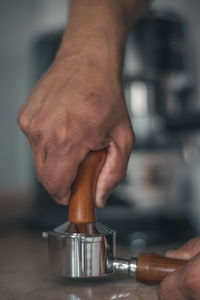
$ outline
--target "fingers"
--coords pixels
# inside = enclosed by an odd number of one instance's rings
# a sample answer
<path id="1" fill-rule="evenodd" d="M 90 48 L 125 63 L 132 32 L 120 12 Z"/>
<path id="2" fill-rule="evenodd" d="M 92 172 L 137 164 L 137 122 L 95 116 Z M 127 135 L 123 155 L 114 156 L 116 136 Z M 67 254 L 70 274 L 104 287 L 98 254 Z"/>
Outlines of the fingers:
<path id="1" fill-rule="evenodd" d="M 42 122 L 37 118 L 34 119 L 31 115 L 32 114 L 24 113 L 25 108 L 21 109 L 18 115 L 18 122 L 20 127 L 26 136 L 31 146 L 34 161 L 37 175 L 39 181 L 42 182 L 42 173 L 45 159 L 46 159 L 47 150 L 46 147 L 48 137 L 43 134 L 44 126 Z"/>
<path id="2" fill-rule="evenodd" d="M 71 194 L 71 186 L 76 176 L 77 171 L 79 166 L 81 162 L 87 154 L 87 150 L 81 150 L 80 147 L 74 147 L 72 151 L 69 146 L 66 151 L 63 153 L 48 151 L 47 153 L 47 157 L 44 164 L 41 181 L 46 190 L 49 192 L 56 202 L 60 204 L 67 205 Z"/>
<path id="3" fill-rule="evenodd" d="M 190 259 L 197 254 L 200 253 L 200 237 L 196 237 L 190 240 L 181 247 L 179 249 L 175 250 L 170 250 L 166 252 L 166 256 L 168 257 L 182 259 L 188 260 Z"/>
<path id="4" fill-rule="evenodd" d="M 181 277 L 182 272 L 181 268 L 179 269 L 178 269 L 173 273 L 164 278 L 160 284 L 158 291 L 159 297 L 160 300 L 188 300 L 187 295 L 184 295 L 184 294 L 181 287 L 182 286 Z"/>
<path id="5" fill-rule="evenodd" d="M 81 139 L 69 137 L 70 132 L 71 132 L 67 126 L 66 122 L 57 122 L 57 128 L 53 127 L 51 121 L 51 117 L 49 114 L 49 122 L 45 122 L 41 114 L 37 113 L 35 117 L 31 116 L 27 113 L 20 112 L 18 116 L 18 121 L 20 126 L 27 137 L 31 146 L 37 175 L 38 179 L 44 187 L 54 199 L 57 202 L 67 206 L 71 191 L 71 186 L 75 177 L 79 165 L 89 150 L 84 146 Z"/>
<path id="6" fill-rule="evenodd" d="M 96 206 L 102 207 L 105 203 L 107 198 L 112 191 L 119 183 L 123 181 L 126 175 L 127 166 L 131 151 L 133 147 L 134 141 L 134 134 L 128 139 L 127 143 L 117 143 L 113 141 L 110 144 L 108 148 L 107 157 L 106 161 L 100 174 L 98 179 L 96 193 Z"/>
<path id="7" fill-rule="evenodd" d="M 36 172 L 38 180 L 42 183 L 42 178 L 44 163 L 46 159 L 47 155 L 47 151 L 45 145 L 46 144 L 40 144 L 40 146 L 35 146 L 33 143 L 32 146 L 32 152 L 35 165 Z"/>
<path id="8" fill-rule="evenodd" d="M 187 264 L 179 268 L 174 272 L 169 275 L 163 279 L 159 287 L 159 292 L 160 300 L 164 300 L 168 299 L 173 300 L 189 300 L 187 299 L 199 300 L 200 298 L 200 255 L 196 255 L 195 257 L 190 260 Z"/>

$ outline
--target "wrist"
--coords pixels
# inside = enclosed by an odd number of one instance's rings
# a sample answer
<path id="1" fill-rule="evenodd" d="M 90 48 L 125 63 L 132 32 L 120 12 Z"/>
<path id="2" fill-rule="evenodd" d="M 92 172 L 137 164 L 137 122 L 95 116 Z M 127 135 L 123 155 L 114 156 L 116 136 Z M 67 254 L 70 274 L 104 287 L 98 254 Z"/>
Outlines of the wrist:
<path id="1" fill-rule="evenodd" d="M 86 62 L 91 65 L 96 65 L 99 71 L 106 71 L 120 78 L 121 76 L 123 61 L 123 56 L 124 52 L 123 45 L 120 44 L 120 41 L 118 41 L 113 38 L 111 33 L 103 28 L 99 28 L 95 33 L 91 32 L 83 39 L 78 43 L 73 43 L 70 38 L 65 40 L 62 44 L 56 56 L 55 62 L 60 61 L 69 61 L 69 59 L 73 59 L 82 65 Z"/>
<path id="2" fill-rule="evenodd" d="M 70 57 L 76 54 L 84 53 L 90 55 L 94 58 L 101 60 L 101 63 L 110 64 L 114 68 L 116 72 L 121 73 L 126 38 L 128 30 L 127 23 L 125 19 L 123 10 L 117 4 L 113 6 L 113 2 L 111 6 L 109 5 L 110 1 L 93 1 L 99 4 L 90 5 L 90 7 L 85 7 L 87 1 L 79 1 L 79 5 L 76 7 L 76 0 L 72 2 L 72 6 L 67 29 L 65 33 L 59 50 L 57 54 L 57 58 L 66 57 Z"/>

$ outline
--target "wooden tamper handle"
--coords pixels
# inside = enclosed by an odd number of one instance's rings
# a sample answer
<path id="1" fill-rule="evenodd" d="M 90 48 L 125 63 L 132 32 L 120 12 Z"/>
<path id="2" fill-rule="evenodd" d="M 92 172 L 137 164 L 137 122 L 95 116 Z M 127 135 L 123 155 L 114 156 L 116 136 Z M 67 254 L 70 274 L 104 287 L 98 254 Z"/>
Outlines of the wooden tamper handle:
<path id="1" fill-rule="evenodd" d="M 93 151 L 89 152 L 89 153 L 81 164 L 78 170 L 77 176 L 74 183 L 72 187 L 72 194 L 71 199 L 69 205 L 69 212 L 68 219 L 70 222 L 78 224 L 83 223 L 92 223 L 96 221 L 95 208 L 95 202 L 96 186 L 98 177 L 101 170 L 106 159 L 107 152 L 105 149 L 98 151 Z"/>
<path id="2" fill-rule="evenodd" d="M 186 264 L 187 262 L 186 260 L 174 259 L 152 253 L 143 253 L 138 256 L 137 261 L 136 276 L 136 280 L 144 283 L 153 284 L 158 283 L 166 276 L 170 273 L 176 270 L 177 268 L 182 266 Z"/>

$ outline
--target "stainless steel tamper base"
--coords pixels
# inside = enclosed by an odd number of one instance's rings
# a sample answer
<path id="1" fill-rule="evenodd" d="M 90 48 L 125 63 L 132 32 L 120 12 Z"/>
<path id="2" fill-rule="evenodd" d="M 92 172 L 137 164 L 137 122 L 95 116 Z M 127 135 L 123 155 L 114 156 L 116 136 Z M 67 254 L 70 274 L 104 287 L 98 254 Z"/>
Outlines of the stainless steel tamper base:
<path id="1" fill-rule="evenodd" d="M 72 278 L 85 278 L 100 277 L 108 275 L 113 272 L 110 266 L 107 259 L 115 257 L 115 232 L 99 222 L 94 223 L 95 229 L 95 234 L 69 233 L 68 231 L 71 224 L 67 222 L 51 231 L 43 234 L 43 237 L 48 237 L 48 247 L 50 267 L 53 274 Z"/>

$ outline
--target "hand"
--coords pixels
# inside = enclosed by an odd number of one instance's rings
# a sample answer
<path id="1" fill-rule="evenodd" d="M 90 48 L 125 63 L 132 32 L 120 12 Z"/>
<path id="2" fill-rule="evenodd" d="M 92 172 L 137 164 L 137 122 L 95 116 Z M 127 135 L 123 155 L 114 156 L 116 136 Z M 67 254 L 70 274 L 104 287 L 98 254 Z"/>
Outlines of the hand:
<path id="1" fill-rule="evenodd" d="M 199 300 L 200 298 L 200 237 L 198 237 L 190 240 L 180 248 L 175 251 L 170 250 L 165 255 L 172 258 L 185 259 L 190 261 L 184 266 L 179 268 L 174 272 L 169 275 L 163 279 L 161 283 L 159 288 L 159 292 L 160 300 L 190 300 L 188 299 Z"/>
<path id="2" fill-rule="evenodd" d="M 37 175 L 39 180 L 50 194 L 58 203 L 67 204 L 70 196 L 70 188 L 76 176 L 78 167 L 86 155 L 91 150 L 98 150 L 106 147 L 108 151 L 107 159 L 98 180 L 96 195 L 96 205 L 101 206 L 105 203 L 105 199 L 115 186 L 124 179 L 128 161 L 134 142 L 134 136 L 129 119 L 119 77 L 114 67 L 111 63 L 111 59 L 105 55 L 109 51 L 101 51 L 98 48 L 98 55 L 95 55 L 94 47 L 91 41 L 91 45 L 77 53 L 68 55 L 60 55 L 47 72 L 36 85 L 20 111 L 18 117 L 18 121 L 21 128 L 29 140 L 32 149 Z"/>

